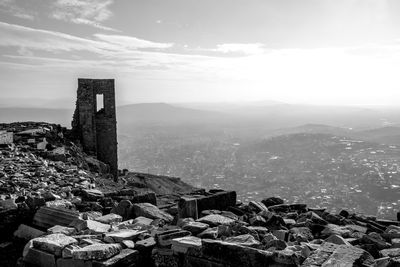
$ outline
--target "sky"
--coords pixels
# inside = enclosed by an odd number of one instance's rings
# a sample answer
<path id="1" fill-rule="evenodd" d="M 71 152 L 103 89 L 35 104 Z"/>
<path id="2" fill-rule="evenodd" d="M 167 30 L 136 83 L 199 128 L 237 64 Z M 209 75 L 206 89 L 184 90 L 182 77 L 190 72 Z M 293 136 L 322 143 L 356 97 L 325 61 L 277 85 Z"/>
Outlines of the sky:
<path id="1" fill-rule="evenodd" d="M 118 104 L 150 102 L 228 102 L 273 100 L 291 103 L 334 105 L 397 105 L 400 101 L 400 1 L 395 0 L 41 0 L 0 0 L 0 104 L 25 105 L 36 103 L 41 106 L 67 107 L 76 100 L 77 78 L 115 78 Z"/>

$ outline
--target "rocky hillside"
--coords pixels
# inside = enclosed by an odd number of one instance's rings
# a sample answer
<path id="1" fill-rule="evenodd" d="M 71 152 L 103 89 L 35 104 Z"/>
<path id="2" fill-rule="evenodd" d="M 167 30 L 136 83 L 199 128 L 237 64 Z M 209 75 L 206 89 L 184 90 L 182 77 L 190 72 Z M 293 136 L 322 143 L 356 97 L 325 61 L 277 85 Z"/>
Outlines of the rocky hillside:
<path id="1" fill-rule="evenodd" d="M 68 131 L 60 126 L 42 123 L 0 124 L 0 229 L 2 233 L 0 243 L 0 266 L 161 266 L 210 266 L 215 267 L 232 266 L 396 266 L 400 264 L 400 223 L 355 213 L 345 210 L 333 213 L 323 208 L 315 208 L 302 203 L 284 203 L 284 199 L 268 196 L 245 203 L 238 200 L 234 191 L 196 189 L 175 178 L 123 171 L 117 184 L 108 178 L 108 166 L 85 154 L 68 137 Z"/>

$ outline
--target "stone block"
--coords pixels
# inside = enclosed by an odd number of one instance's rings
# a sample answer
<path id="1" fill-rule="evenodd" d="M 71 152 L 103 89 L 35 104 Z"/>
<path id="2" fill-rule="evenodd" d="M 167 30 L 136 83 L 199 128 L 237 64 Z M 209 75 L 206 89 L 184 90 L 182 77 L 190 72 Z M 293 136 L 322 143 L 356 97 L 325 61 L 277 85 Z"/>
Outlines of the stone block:
<path id="1" fill-rule="evenodd" d="M 138 237 L 140 235 L 146 232 L 146 231 L 135 230 L 129 229 L 123 229 L 121 230 L 115 231 L 106 233 L 105 236 L 113 239 L 115 243 L 118 243 L 124 240 L 136 240 Z"/>
<path id="2" fill-rule="evenodd" d="M 209 225 L 204 223 L 198 222 L 186 222 L 181 228 L 184 230 L 188 231 L 192 233 L 192 235 L 196 235 L 202 232 L 208 228 L 209 228 Z"/>
<path id="3" fill-rule="evenodd" d="M 255 239 L 252 235 L 248 234 L 243 234 L 245 235 L 240 235 L 226 238 L 224 241 L 230 243 L 239 245 L 244 246 L 253 247 L 257 248 L 261 246 L 261 243 Z"/>
<path id="4" fill-rule="evenodd" d="M 123 249 L 120 253 L 114 256 L 107 260 L 103 261 L 93 261 L 93 267 L 120 267 L 131 266 L 138 262 L 139 258 L 139 251 L 130 249 Z"/>
<path id="5" fill-rule="evenodd" d="M 122 222 L 122 216 L 121 216 L 117 214 L 111 213 L 94 219 L 95 221 L 106 224 L 117 223 Z"/>
<path id="6" fill-rule="evenodd" d="M 57 256 L 61 256 L 61 253 L 65 246 L 76 244 L 79 242 L 77 240 L 71 237 L 67 236 L 63 234 L 51 234 L 46 236 L 33 239 L 33 247 L 41 250 L 49 252 Z"/>
<path id="7" fill-rule="evenodd" d="M 76 233 L 76 229 L 71 227 L 61 226 L 59 224 L 48 229 L 47 232 L 50 234 L 57 234 L 72 235 Z"/>
<path id="8" fill-rule="evenodd" d="M 56 225 L 67 226 L 73 221 L 79 217 L 79 213 L 75 211 L 64 209 L 48 207 L 41 207 L 36 213 L 33 220 L 33 224 L 39 227 L 47 229 Z"/>
<path id="9" fill-rule="evenodd" d="M 197 199 L 196 198 L 188 197 L 182 197 L 179 199 L 178 206 L 178 217 L 181 218 L 189 218 L 198 219 Z"/>
<path id="10" fill-rule="evenodd" d="M 199 222 L 207 224 L 211 226 L 226 225 L 227 225 L 231 224 L 235 222 L 235 220 L 229 218 L 218 214 L 211 214 L 206 216 L 205 216 L 197 220 Z"/>
<path id="11" fill-rule="evenodd" d="M 202 242 L 201 257 L 211 261 L 222 263 L 226 266 L 240 266 L 244 267 L 257 266 L 264 267 L 273 265 L 273 253 L 268 251 L 261 250 L 249 247 L 239 245 L 218 240 L 214 240 L 204 239 Z"/>
<path id="12" fill-rule="evenodd" d="M 74 251 L 73 252 L 73 259 L 88 260 L 104 260 L 110 258 L 119 253 L 122 249 L 122 247 L 118 244 L 93 244 Z"/>
<path id="13" fill-rule="evenodd" d="M 24 262 L 29 263 L 36 266 L 45 267 L 56 267 L 56 259 L 54 255 L 34 248 L 29 248 L 29 249 L 23 259 Z"/>
<path id="14" fill-rule="evenodd" d="M 84 220 L 79 219 L 70 224 L 70 226 L 75 228 L 77 231 L 81 231 L 83 230 L 87 231 L 87 234 L 100 234 L 108 232 L 111 228 L 111 226 L 107 224 L 102 223 L 92 220 Z"/>
<path id="15" fill-rule="evenodd" d="M 381 256 L 384 257 L 400 257 L 400 248 L 391 248 L 389 249 L 384 249 L 380 251 Z"/>
<path id="16" fill-rule="evenodd" d="M 46 233 L 42 231 L 32 227 L 28 226 L 22 223 L 14 233 L 14 237 L 25 240 L 31 240 L 31 239 L 39 237 L 45 234 Z"/>
<path id="17" fill-rule="evenodd" d="M 237 195 L 235 191 L 222 191 L 224 192 L 220 192 L 207 196 L 197 199 L 197 204 L 198 214 L 199 214 L 204 210 L 225 210 L 230 206 L 234 206 L 236 205 Z"/>
<path id="18" fill-rule="evenodd" d="M 172 240 L 171 239 L 172 249 L 175 253 L 186 253 L 189 248 L 192 248 L 199 249 L 202 247 L 202 243 L 200 238 L 192 236 L 184 236 L 186 237 L 176 238 Z"/>
<path id="19" fill-rule="evenodd" d="M 159 209 L 155 206 L 149 203 L 137 203 L 132 205 L 132 210 L 136 217 L 141 216 L 152 219 L 161 219 L 167 222 L 167 223 L 171 223 L 173 220 L 173 216 Z"/>
<path id="20" fill-rule="evenodd" d="M 72 258 L 73 251 L 81 248 L 77 245 L 69 245 L 65 247 L 62 251 L 62 258 Z"/>
<path id="21" fill-rule="evenodd" d="M 172 239 L 188 236 L 189 236 L 192 234 L 188 231 L 181 230 L 177 229 L 175 229 L 173 230 L 167 231 L 159 233 L 156 234 L 156 238 L 157 244 L 163 247 L 168 246 L 170 246 L 172 242 Z"/>

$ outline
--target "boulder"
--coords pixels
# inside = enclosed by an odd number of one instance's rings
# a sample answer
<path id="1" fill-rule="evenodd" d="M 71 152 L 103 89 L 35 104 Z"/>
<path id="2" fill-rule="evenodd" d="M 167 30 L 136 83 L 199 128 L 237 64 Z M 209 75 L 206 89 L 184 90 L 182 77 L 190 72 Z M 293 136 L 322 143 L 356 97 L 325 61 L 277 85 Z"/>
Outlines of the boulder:
<path id="1" fill-rule="evenodd" d="M 173 220 L 173 216 L 161 210 L 157 207 L 149 203 L 137 203 L 132 205 L 132 210 L 136 217 L 142 216 L 145 217 L 152 219 L 161 219 L 167 222 L 167 223 L 171 223 Z"/>

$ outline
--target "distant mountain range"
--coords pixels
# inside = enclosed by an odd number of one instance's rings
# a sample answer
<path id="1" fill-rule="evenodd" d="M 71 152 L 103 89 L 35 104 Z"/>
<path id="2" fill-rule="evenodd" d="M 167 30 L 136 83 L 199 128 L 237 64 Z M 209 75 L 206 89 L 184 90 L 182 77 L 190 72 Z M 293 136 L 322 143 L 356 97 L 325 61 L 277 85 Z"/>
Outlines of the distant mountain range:
<path id="1" fill-rule="evenodd" d="M 183 127 L 192 126 L 213 128 L 217 131 L 223 131 L 224 127 L 250 132 L 255 136 L 264 137 L 303 132 L 310 133 L 323 133 L 356 138 L 375 142 L 391 144 L 400 144 L 400 117 L 400 110 L 395 109 L 389 110 L 353 107 L 309 106 L 288 104 L 276 102 L 269 103 L 257 103 L 257 105 L 237 105 L 229 104 L 221 105 L 219 109 L 217 104 L 209 104 L 215 108 L 212 108 L 199 104 L 177 106 L 164 103 L 154 103 L 134 104 L 117 107 L 118 128 L 127 134 L 142 126 L 173 127 Z M 0 109 L 0 122 L 29 121 L 39 121 L 59 123 L 69 128 L 72 119 L 73 109 L 57 109 L 8 107 Z"/>

